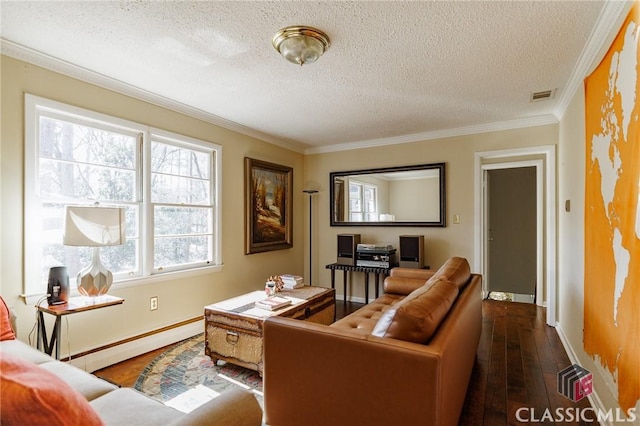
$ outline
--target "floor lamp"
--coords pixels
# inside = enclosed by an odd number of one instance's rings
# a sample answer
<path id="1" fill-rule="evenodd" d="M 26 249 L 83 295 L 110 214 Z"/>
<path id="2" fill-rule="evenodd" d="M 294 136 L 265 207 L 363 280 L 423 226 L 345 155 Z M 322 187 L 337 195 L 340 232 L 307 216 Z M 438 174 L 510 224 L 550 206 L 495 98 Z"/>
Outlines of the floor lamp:
<path id="1" fill-rule="evenodd" d="M 319 190 L 307 189 L 302 191 L 309 195 L 309 273 L 309 285 L 312 285 L 312 198 L 313 194 L 317 193 Z"/>

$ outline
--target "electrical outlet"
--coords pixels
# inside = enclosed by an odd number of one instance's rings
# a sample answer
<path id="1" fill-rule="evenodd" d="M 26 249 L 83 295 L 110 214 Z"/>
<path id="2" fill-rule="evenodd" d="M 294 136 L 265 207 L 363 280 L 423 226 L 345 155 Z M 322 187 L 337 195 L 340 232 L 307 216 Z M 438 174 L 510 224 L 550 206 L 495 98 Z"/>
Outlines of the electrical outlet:
<path id="1" fill-rule="evenodd" d="M 154 296 L 150 298 L 150 309 L 151 311 L 159 309 L 158 308 L 158 297 L 156 296 Z"/>

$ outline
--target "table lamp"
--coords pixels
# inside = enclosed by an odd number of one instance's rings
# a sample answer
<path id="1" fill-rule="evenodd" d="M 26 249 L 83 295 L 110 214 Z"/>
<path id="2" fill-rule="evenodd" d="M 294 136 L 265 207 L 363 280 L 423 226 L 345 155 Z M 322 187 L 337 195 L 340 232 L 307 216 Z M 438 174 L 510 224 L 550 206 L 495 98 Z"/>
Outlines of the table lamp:
<path id="1" fill-rule="evenodd" d="M 79 293 L 85 296 L 96 297 L 106 294 L 112 284 L 113 278 L 112 273 L 100 262 L 100 247 L 107 246 L 120 245 L 125 242 L 125 227 L 124 208 L 118 208 L 91 206 L 66 206 L 63 240 L 63 245 L 93 247 L 93 256 L 92 263 L 86 268 L 80 271 L 77 276 L 77 288 Z"/>

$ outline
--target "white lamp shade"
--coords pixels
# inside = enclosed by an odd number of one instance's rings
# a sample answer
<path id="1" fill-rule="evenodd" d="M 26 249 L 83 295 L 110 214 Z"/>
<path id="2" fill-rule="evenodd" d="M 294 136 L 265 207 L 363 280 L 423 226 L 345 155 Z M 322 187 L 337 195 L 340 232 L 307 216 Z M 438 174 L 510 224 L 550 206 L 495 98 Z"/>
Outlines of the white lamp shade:
<path id="1" fill-rule="evenodd" d="M 125 242 L 125 208 L 98 207 L 76 206 L 67 206 L 65 210 L 65 222 L 63 238 L 63 244 L 73 246 L 86 246 L 95 247 L 120 245 Z"/>

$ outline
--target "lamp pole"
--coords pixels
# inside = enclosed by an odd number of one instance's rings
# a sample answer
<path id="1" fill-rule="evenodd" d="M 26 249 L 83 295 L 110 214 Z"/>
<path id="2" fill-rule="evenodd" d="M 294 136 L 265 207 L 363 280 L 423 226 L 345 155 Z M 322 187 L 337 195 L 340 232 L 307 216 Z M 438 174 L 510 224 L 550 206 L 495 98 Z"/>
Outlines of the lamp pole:
<path id="1" fill-rule="evenodd" d="M 307 189 L 302 191 L 309 195 L 309 285 L 312 286 L 312 198 L 313 194 L 317 193 L 319 190 Z"/>

